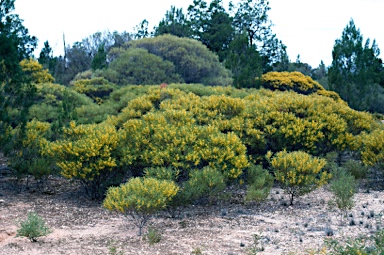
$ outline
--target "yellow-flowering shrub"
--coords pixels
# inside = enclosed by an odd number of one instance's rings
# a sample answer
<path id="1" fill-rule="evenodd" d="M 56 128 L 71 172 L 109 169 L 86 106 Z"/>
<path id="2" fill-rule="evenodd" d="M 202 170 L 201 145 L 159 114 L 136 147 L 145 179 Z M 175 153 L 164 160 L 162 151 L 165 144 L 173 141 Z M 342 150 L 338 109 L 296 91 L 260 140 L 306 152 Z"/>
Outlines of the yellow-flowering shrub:
<path id="1" fill-rule="evenodd" d="M 106 209 L 117 211 L 127 216 L 131 217 L 134 223 L 139 229 L 139 235 L 142 235 L 142 229 L 153 214 L 166 207 L 167 205 L 178 192 L 179 188 L 173 181 L 165 180 L 160 180 L 153 178 L 141 178 L 139 177 L 130 179 L 127 183 L 122 184 L 118 187 L 112 187 L 108 189 L 103 205 Z"/>
<path id="2" fill-rule="evenodd" d="M 101 77 L 94 77 L 96 78 L 86 79 L 80 79 L 72 82 L 71 84 L 71 88 L 75 91 L 82 94 L 86 94 L 89 97 L 100 103 L 101 102 L 107 98 L 108 98 L 109 94 L 116 88 L 116 86 L 112 84 L 105 79 Z"/>
<path id="3" fill-rule="evenodd" d="M 45 122 L 41 122 L 34 119 L 26 124 L 25 132 L 23 135 L 19 126 L 13 130 L 14 143 L 13 146 L 14 153 L 12 153 L 9 162 L 12 169 L 12 173 L 18 180 L 27 175 L 32 175 L 36 180 L 43 181 L 52 173 L 53 165 L 48 158 L 42 156 L 42 149 L 46 144 L 51 135 L 51 127 L 49 123 Z M 18 139 L 22 139 L 20 144 Z"/>
<path id="4" fill-rule="evenodd" d="M 47 69 L 43 69 L 43 67 L 39 62 L 32 58 L 28 58 L 30 59 L 25 59 L 20 62 L 20 65 L 23 71 L 29 75 L 33 83 L 39 84 L 46 83 L 50 83 L 54 82 L 54 79 Z"/>
<path id="5" fill-rule="evenodd" d="M 195 168 L 201 169 L 206 166 L 210 166 L 219 170 L 223 173 L 226 178 L 236 178 L 242 173 L 242 169 L 248 166 L 248 161 L 246 157 L 246 149 L 239 138 L 233 133 L 224 134 L 214 127 L 210 126 L 200 126 L 190 123 L 189 119 L 183 117 L 187 112 L 179 112 L 178 114 L 175 112 L 151 113 L 146 115 L 140 120 L 128 120 L 121 131 L 122 136 L 121 145 L 121 154 L 122 162 L 125 164 L 143 168 L 153 166 L 169 166 L 177 168 L 185 172 L 184 174 L 188 175 L 190 169 Z"/>
<path id="6" fill-rule="evenodd" d="M 368 166 L 381 165 L 384 170 L 384 129 L 376 129 L 376 130 L 369 134 L 366 133 L 361 135 L 360 139 L 361 149 L 360 147 L 361 154 L 361 158 L 364 164 Z"/>
<path id="7" fill-rule="evenodd" d="M 270 161 L 271 166 L 275 174 L 276 180 L 280 182 L 286 193 L 290 195 L 290 205 L 292 205 L 294 197 L 303 195 L 327 183 L 331 176 L 331 175 L 321 169 L 326 165 L 326 160 L 311 156 L 310 154 L 300 151 L 289 152 L 285 151 L 282 151 L 277 153 Z M 272 155 L 268 155 L 269 158 Z"/>
<path id="8" fill-rule="evenodd" d="M 55 158 L 57 165 L 61 170 L 61 174 L 65 177 L 71 179 L 78 179 L 84 186 L 88 195 L 92 198 L 97 198 L 104 192 L 100 189 L 104 186 L 111 174 L 113 174 L 112 170 L 117 166 L 113 153 L 117 146 L 119 138 L 115 127 L 104 123 L 100 124 L 78 125 L 71 121 L 69 128 L 64 128 L 64 138 L 56 141 L 47 143 L 43 153 Z"/>
<path id="9" fill-rule="evenodd" d="M 304 94 L 306 95 L 314 93 L 320 90 L 325 90 L 319 83 L 315 81 L 310 77 L 303 74 L 299 72 L 268 72 L 270 73 L 263 74 L 261 78 L 261 85 L 266 88 L 273 90 L 278 90 L 283 91 L 288 90 L 292 90 L 298 93 Z"/>

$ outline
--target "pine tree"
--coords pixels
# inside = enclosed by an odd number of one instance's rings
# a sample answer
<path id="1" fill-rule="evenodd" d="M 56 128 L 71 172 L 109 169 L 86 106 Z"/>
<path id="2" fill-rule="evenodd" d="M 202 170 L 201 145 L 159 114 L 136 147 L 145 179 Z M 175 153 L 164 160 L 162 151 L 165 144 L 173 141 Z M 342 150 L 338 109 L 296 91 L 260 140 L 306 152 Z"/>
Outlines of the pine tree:
<path id="1" fill-rule="evenodd" d="M 369 38 L 363 45 L 363 37 L 359 30 L 355 25 L 352 19 L 343 31 L 341 39 L 336 39 L 332 54 L 333 58 L 332 64 L 329 70 L 329 88 L 339 93 L 342 99 L 348 102 L 351 107 L 358 110 L 369 110 L 378 111 L 384 113 L 384 107 L 376 105 L 375 102 L 378 102 L 377 97 L 384 99 L 384 91 L 379 84 L 383 82 L 383 75 L 384 69 L 382 60 L 378 58 L 380 52 L 375 41 L 371 44 Z"/>

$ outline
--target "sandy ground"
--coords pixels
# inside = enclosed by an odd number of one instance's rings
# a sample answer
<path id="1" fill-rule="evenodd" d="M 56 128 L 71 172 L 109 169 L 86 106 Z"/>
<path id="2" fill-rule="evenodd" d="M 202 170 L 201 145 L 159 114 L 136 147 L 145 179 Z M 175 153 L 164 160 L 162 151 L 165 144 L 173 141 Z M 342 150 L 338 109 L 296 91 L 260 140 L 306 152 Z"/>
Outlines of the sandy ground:
<path id="1" fill-rule="evenodd" d="M 164 213 L 155 216 L 150 224 L 161 233 L 161 242 L 152 245 L 145 239 L 137 235 L 137 229 L 130 220 L 121 215 L 103 209 L 100 202 L 86 200 L 74 183 L 58 178 L 49 180 L 51 192 L 43 193 L 32 188 L 17 194 L 9 188 L 9 183 L 0 176 L 0 255 L 17 254 L 23 255 L 32 254 L 80 254 L 84 255 L 105 254 L 216 254 L 224 255 L 247 254 L 261 254 L 308 254 L 309 251 L 318 249 L 324 245 L 324 241 L 327 237 L 345 241 L 347 237 L 372 236 L 377 229 L 384 227 L 384 192 L 361 188 L 355 197 L 355 206 L 341 225 L 340 212 L 327 206 L 332 194 L 325 187 L 297 199 L 292 206 L 287 206 L 288 197 L 280 188 L 273 188 L 268 200 L 260 205 L 236 203 L 238 196 L 230 198 L 225 204 L 206 206 L 192 206 L 183 210 L 182 217 L 174 219 L 169 217 Z M 19 220 L 25 219 L 29 211 L 36 212 L 45 219 L 52 231 L 48 236 L 39 238 L 34 244 L 24 237 L 15 237 Z M 259 237 L 256 243 L 255 236 Z"/>

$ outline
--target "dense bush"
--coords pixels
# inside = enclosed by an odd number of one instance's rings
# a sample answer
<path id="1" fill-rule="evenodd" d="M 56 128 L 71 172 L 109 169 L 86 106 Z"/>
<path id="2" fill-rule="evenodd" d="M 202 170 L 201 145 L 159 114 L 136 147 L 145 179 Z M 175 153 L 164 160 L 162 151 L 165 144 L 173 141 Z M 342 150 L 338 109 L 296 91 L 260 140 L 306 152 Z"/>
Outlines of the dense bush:
<path id="1" fill-rule="evenodd" d="M 200 169 L 206 166 L 209 166 L 219 170 L 224 174 L 225 178 L 237 178 L 248 164 L 246 156 L 246 149 L 239 138 L 233 133 L 223 134 L 217 129 L 211 126 L 201 126 L 195 125 L 186 111 L 166 111 L 155 113 L 151 112 L 143 116 L 142 119 L 132 119 L 125 122 L 121 131 L 121 139 L 119 147 L 123 164 L 136 166 L 137 169 L 153 166 L 165 166 L 174 167 L 182 170 L 181 175 L 188 176 L 190 169 L 196 168 Z"/>
<path id="2" fill-rule="evenodd" d="M 16 178 L 17 183 L 23 178 L 27 176 L 32 176 L 37 180 L 43 183 L 46 178 L 51 174 L 54 173 L 53 168 L 54 170 L 53 162 L 46 157 L 42 156 L 42 147 L 52 136 L 50 123 L 33 120 L 26 124 L 26 129 L 24 134 L 21 134 L 21 131 L 19 127 L 12 130 L 12 135 L 13 139 L 8 149 L 14 151 L 10 155 L 8 161 L 10 165 L 12 176 Z"/>
<path id="3" fill-rule="evenodd" d="M 109 68 L 99 72 L 96 75 L 104 77 L 109 81 L 119 85 L 127 85 L 134 84 L 132 85 L 160 84 L 164 82 L 170 83 L 173 82 L 182 82 L 182 79 L 177 72 L 173 63 L 149 52 L 145 49 L 139 48 L 131 48 L 120 54 L 115 60 L 110 63 Z"/>
<path id="4" fill-rule="evenodd" d="M 81 107 L 86 105 L 90 105 L 95 104 L 92 99 L 82 94 L 76 92 L 61 85 L 45 83 L 36 85 L 37 91 L 37 95 L 34 103 L 31 107 L 29 111 L 29 115 L 31 119 L 35 118 L 40 121 L 44 121 L 48 122 L 53 123 L 57 122 L 66 117 L 66 118 L 75 119 L 76 117 L 76 108 Z"/>
<path id="5" fill-rule="evenodd" d="M 17 231 L 16 237 L 26 237 L 32 242 L 36 242 L 38 237 L 44 236 L 48 235 L 51 231 L 48 227 L 45 222 L 40 216 L 33 212 L 29 212 L 27 218 L 25 221 L 20 222 L 20 227 Z"/>
<path id="6" fill-rule="evenodd" d="M 125 47 L 134 48 L 141 48 L 146 49 L 149 53 L 153 54 L 173 63 L 176 71 L 186 83 L 201 83 L 207 85 L 230 85 L 232 81 L 230 72 L 221 65 L 217 56 L 199 41 L 187 38 L 181 38 L 170 35 L 162 35 L 151 38 L 147 38 L 131 41 L 126 44 Z"/>
<path id="7" fill-rule="evenodd" d="M 246 201 L 251 201 L 260 202 L 264 200 L 268 197 L 271 187 L 272 189 L 274 179 L 272 175 L 260 165 L 252 165 L 246 171 L 247 178 L 246 178 L 248 186 L 246 196 Z"/>
<path id="8" fill-rule="evenodd" d="M 72 121 L 69 127 L 64 129 L 64 138 L 53 142 L 47 142 L 44 146 L 43 154 L 51 156 L 57 161 L 57 165 L 61 170 L 61 174 L 66 178 L 79 180 L 84 187 L 88 195 L 93 199 L 102 196 L 110 178 L 117 172 L 113 170 L 117 165 L 115 156 L 113 158 L 113 152 L 116 148 L 119 142 L 117 131 L 113 126 L 106 124 L 101 124 L 77 125 Z"/>

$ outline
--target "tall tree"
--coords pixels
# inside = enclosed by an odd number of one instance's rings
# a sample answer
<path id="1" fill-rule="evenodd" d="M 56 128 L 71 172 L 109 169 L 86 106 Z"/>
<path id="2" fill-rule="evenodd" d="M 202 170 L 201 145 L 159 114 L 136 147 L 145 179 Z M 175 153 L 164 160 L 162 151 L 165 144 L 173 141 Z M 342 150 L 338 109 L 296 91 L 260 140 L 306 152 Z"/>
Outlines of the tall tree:
<path id="1" fill-rule="evenodd" d="M 378 56 L 380 52 L 374 40 L 371 46 L 369 38 L 363 45 L 363 37 L 358 29 L 355 25 L 352 19 L 343 31 L 341 39 L 336 39 L 332 54 L 333 60 L 328 73 L 329 88 L 340 94 L 341 98 L 348 102 L 351 107 L 360 110 L 376 110 L 384 113 L 384 109 L 376 109 L 377 106 L 373 105 L 378 96 L 384 98 L 383 90 L 380 84 L 384 86 L 383 79 L 384 69 L 382 61 Z"/>
<path id="2" fill-rule="evenodd" d="M 262 75 L 262 63 L 261 58 L 259 54 L 254 45 L 250 45 L 246 34 L 239 34 L 231 43 L 228 52 L 227 58 L 225 64 L 228 69 L 232 71 L 233 77 L 233 85 L 238 88 L 258 88 L 260 85 L 257 78 Z"/>
<path id="3" fill-rule="evenodd" d="M 222 4 L 222 0 L 213 0 L 209 6 L 208 11 L 209 16 L 205 23 L 201 37 L 201 41 L 212 51 L 218 54 L 220 61 L 223 61 L 226 57 L 226 53 L 232 40 L 233 40 L 235 31 L 232 25 L 233 18 L 228 14 Z"/>
<path id="4" fill-rule="evenodd" d="M 169 34 L 174 35 L 180 37 L 191 37 L 192 35 L 192 31 L 188 22 L 185 15 L 184 14 L 182 8 L 178 9 L 174 6 L 171 6 L 170 10 L 167 11 L 164 18 L 160 21 L 158 26 L 156 27 L 155 28 L 154 35 L 156 36 L 164 34 Z"/>
<path id="5" fill-rule="evenodd" d="M 44 41 L 44 46 L 41 51 L 39 55 L 38 62 L 46 69 L 48 69 L 51 74 L 55 74 L 56 72 L 56 68 L 58 60 L 58 58 L 53 56 L 53 51 L 51 47 L 50 46 L 48 41 L 46 41 L 45 43 Z"/>
<path id="6" fill-rule="evenodd" d="M 149 34 L 148 28 L 149 22 L 145 19 L 139 23 L 134 29 L 135 30 L 134 34 L 134 38 L 137 39 L 139 39 L 149 37 L 150 33 Z"/>
<path id="7" fill-rule="evenodd" d="M 224 60 L 226 56 L 226 52 L 230 43 L 234 37 L 234 28 L 232 24 L 233 19 L 223 6 L 223 0 L 214 0 L 208 5 L 204 0 L 195 0 L 192 5 L 189 6 L 188 13 L 189 23 L 192 30 L 192 37 L 200 41 L 212 51 L 218 54 L 220 61 Z"/>
<path id="8" fill-rule="evenodd" d="M 0 135 L 0 140 L 8 125 L 17 125 L 25 123 L 28 109 L 32 102 L 32 95 L 34 91 L 34 87 L 28 80 L 24 74 L 19 63 L 22 60 L 30 57 L 37 44 L 37 40 L 35 36 L 30 36 L 27 29 L 23 26 L 22 21 L 17 14 L 11 14 L 14 10 L 14 0 L 1 0 L 0 3 Z M 10 116 L 10 108 L 18 113 L 15 115 Z"/>
<path id="9" fill-rule="evenodd" d="M 286 47 L 282 42 L 277 39 L 276 35 L 272 33 L 272 22 L 269 20 L 267 12 L 270 10 L 269 1 L 261 0 L 241 0 L 238 4 L 233 24 L 238 32 L 242 33 L 244 32 L 248 34 L 249 44 L 251 45 L 255 45 L 261 56 L 263 61 L 263 71 L 264 73 L 272 70 L 273 65 L 274 65 L 283 59 L 286 54 Z"/>
<path id="10" fill-rule="evenodd" d="M 68 85 L 70 81 L 74 78 L 76 74 L 90 69 L 91 67 L 93 57 L 91 53 L 87 49 L 82 42 L 76 42 L 71 46 L 66 47 L 65 52 L 65 57 L 63 58 L 59 57 L 54 77 L 57 82 L 64 85 Z"/>

